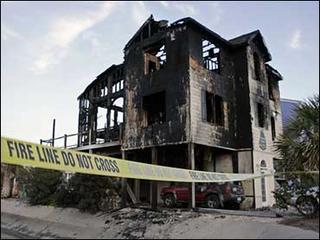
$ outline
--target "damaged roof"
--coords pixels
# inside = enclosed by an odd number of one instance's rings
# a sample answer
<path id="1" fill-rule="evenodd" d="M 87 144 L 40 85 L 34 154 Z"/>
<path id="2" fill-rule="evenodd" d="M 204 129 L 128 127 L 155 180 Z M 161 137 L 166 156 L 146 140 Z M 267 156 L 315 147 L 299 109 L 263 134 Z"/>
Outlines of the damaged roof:
<path id="1" fill-rule="evenodd" d="M 207 34 L 213 37 L 221 44 L 225 46 L 235 48 L 247 45 L 251 40 L 257 40 L 258 46 L 261 50 L 265 62 L 271 61 L 271 55 L 268 49 L 260 31 L 258 30 L 245 34 L 229 40 L 227 40 L 203 25 L 194 19 L 189 17 L 182 18 L 168 25 L 168 21 L 166 20 L 155 21 L 152 14 L 150 16 L 142 25 L 125 46 L 124 50 L 125 49 L 129 48 L 134 42 L 141 33 L 146 26 L 150 23 L 157 23 L 163 29 L 169 30 L 177 26 L 188 25 L 193 26 Z"/>
<path id="2" fill-rule="evenodd" d="M 155 21 L 152 14 L 151 14 L 149 18 L 145 21 L 137 31 L 130 39 L 125 46 L 124 50 L 125 50 L 135 43 L 135 42 L 144 29 L 148 24 L 156 24 L 156 31 L 170 30 L 178 26 L 184 25 L 188 25 L 193 26 L 197 29 L 208 35 L 213 37 L 221 44 L 227 47 L 232 48 L 236 48 L 248 45 L 252 41 L 257 40 L 257 45 L 262 52 L 264 61 L 267 62 L 271 60 L 271 54 L 270 54 L 260 31 L 256 30 L 229 40 L 227 40 L 203 25 L 194 19 L 190 17 L 182 18 L 174 22 L 169 25 L 167 20 L 163 20 Z M 78 99 L 84 94 L 90 90 L 92 86 L 96 84 L 99 81 L 103 79 L 106 74 L 123 65 L 123 64 L 116 65 L 114 64 L 99 75 L 97 76 L 95 80 L 91 82 L 83 92 L 79 95 Z M 281 80 L 283 79 L 280 73 L 269 65 L 267 65 L 269 71 L 274 75 L 277 80 Z"/>
<path id="3" fill-rule="evenodd" d="M 249 42 L 255 39 L 257 39 L 260 44 L 260 47 L 264 56 L 264 60 L 267 62 L 271 60 L 272 58 L 270 52 L 269 52 L 263 37 L 260 31 L 259 30 L 255 30 L 255 31 L 245 34 L 229 40 L 229 41 L 233 46 L 238 47 L 247 45 Z"/>
<path id="4" fill-rule="evenodd" d="M 99 81 L 100 81 L 104 80 L 104 76 L 107 74 L 120 67 L 122 67 L 123 63 L 121 64 L 116 65 L 114 64 L 108 68 L 103 72 L 96 77 L 96 79 L 91 82 L 86 88 L 78 97 L 77 99 L 79 100 L 81 96 L 88 92 L 89 92 L 89 91 L 92 87 L 94 85 Z"/>
<path id="5" fill-rule="evenodd" d="M 266 64 L 266 68 L 267 72 L 271 73 L 274 78 L 279 81 L 279 80 L 283 80 L 283 78 L 281 74 L 275 69 L 268 64 Z"/>

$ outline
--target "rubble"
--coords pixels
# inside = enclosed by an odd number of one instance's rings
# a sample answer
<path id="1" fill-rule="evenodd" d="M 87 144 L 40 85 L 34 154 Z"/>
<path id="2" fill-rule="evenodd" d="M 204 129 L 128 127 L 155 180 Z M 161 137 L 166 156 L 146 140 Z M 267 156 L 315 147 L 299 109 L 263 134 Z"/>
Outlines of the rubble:
<path id="1" fill-rule="evenodd" d="M 125 225 L 121 232 L 118 233 L 120 238 L 135 239 L 140 238 L 144 238 L 145 233 L 147 228 L 148 228 L 152 225 L 163 225 L 170 226 L 170 224 L 178 222 L 182 222 L 188 219 L 200 216 L 200 213 L 194 212 L 187 210 L 184 211 L 180 209 L 169 209 L 171 210 L 164 209 L 154 210 L 150 209 L 136 208 L 127 207 L 120 210 L 116 212 L 111 213 L 107 218 L 105 222 L 108 227 L 112 227 L 113 224 L 118 225 Z"/>

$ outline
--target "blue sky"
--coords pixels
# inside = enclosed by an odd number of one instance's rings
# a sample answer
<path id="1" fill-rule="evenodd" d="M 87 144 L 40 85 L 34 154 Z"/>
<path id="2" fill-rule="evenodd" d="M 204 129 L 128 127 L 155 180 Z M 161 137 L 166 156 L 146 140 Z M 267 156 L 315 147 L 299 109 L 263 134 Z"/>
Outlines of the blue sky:
<path id="1" fill-rule="evenodd" d="M 171 22 L 189 15 L 227 40 L 259 28 L 274 59 L 269 63 L 282 74 L 284 78 L 280 85 L 281 97 L 302 100 L 319 91 L 319 2 L 314 2 L 171 2 L 163 1 L 153 2 L 1 2 L 1 7 L 1 135 L 38 142 L 40 138 L 51 138 L 52 119 L 56 117 L 56 136 L 77 132 L 78 110 L 77 97 L 92 80 L 113 63 L 118 64 L 123 61 L 123 47 L 144 21 L 153 13 L 155 20 L 166 19 Z"/>

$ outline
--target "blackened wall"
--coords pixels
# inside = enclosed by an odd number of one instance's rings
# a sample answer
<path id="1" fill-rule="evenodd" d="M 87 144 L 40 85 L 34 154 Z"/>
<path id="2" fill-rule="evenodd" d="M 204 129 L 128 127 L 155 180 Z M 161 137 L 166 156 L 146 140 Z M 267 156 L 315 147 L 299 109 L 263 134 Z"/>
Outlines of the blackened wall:
<path id="1" fill-rule="evenodd" d="M 235 119 L 237 127 L 236 134 L 237 144 L 239 148 L 252 148 L 252 135 L 251 126 L 250 103 L 249 91 L 248 74 L 248 61 L 246 47 L 242 47 L 234 50 L 233 53 L 233 58 L 235 63 L 234 67 L 235 73 L 235 93 L 236 97 L 235 106 Z"/>
<path id="2" fill-rule="evenodd" d="M 123 138 L 123 149 L 130 149 L 147 147 L 157 145 L 162 145 L 186 142 L 188 137 L 187 119 L 188 107 L 188 50 L 187 32 L 185 26 L 177 26 L 167 30 L 167 31 L 156 34 L 142 42 L 132 45 L 125 53 L 125 90 L 126 94 L 125 101 L 125 130 Z M 156 123 L 149 126 L 144 126 L 145 118 L 145 113 L 142 105 L 143 97 L 161 91 L 165 91 L 166 99 L 166 122 L 161 124 Z M 149 46 L 164 39 L 166 50 L 167 62 L 164 68 L 146 75 L 144 73 L 144 49 Z"/>
<path id="3" fill-rule="evenodd" d="M 211 146 L 218 145 L 228 147 L 236 147 L 235 134 L 235 119 L 234 114 L 235 110 L 234 101 L 235 103 L 234 76 L 234 65 L 232 55 L 229 47 L 222 44 L 218 40 L 211 36 L 207 36 L 203 33 L 192 28 L 189 28 L 189 43 L 190 55 L 189 59 L 190 69 L 189 67 L 190 75 L 191 128 L 192 141 L 196 143 Z M 206 117 L 203 114 L 205 106 L 205 91 L 221 96 L 223 100 L 224 120 L 223 126 L 213 124 L 206 121 Z M 216 47 L 220 48 L 220 73 L 213 72 L 208 70 L 203 67 L 202 47 L 202 40 L 203 38 L 208 40 L 213 43 Z"/>

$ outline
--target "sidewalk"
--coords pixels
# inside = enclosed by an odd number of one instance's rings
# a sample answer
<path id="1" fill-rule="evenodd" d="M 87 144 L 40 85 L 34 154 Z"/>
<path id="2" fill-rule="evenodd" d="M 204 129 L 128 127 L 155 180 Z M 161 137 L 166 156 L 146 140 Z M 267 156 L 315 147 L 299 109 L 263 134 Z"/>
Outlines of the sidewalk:
<path id="1" fill-rule="evenodd" d="M 37 237 L 46 238 L 93 238 L 98 237 L 99 233 L 104 231 L 105 222 L 103 217 L 80 212 L 76 209 L 68 208 L 56 208 L 48 206 L 29 206 L 21 202 L 19 202 L 14 199 L 7 199 L 5 200 L 1 199 L 1 226 L 8 229 L 12 229 L 25 234 Z"/>
<path id="2" fill-rule="evenodd" d="M 14 199 L 1 199 L 1 226 L 7 229 L 11 229 L 36 238 L 93 238 L 97 239 L 106 238 L 112 239 L 135 238 L 160 238 L 164 239 L 185 238 L 189 239 L 194 238 L 205 238 L 215 239 L 219 238 L 248 239 L 319 239 L 319 233 L 317 232 L 280 224 L 281 218 L 274 218 L 247 216 L 226 215 L 219 213 L 201 213 L 178 209 L 151 211 L 143 209 L 125 208 L 115 212 L 107 214 L 98 213 L 94 215 L 80 212 L 76 209 L 68 208 L 56 208 L 44 206 L 29 206 Z"/>

